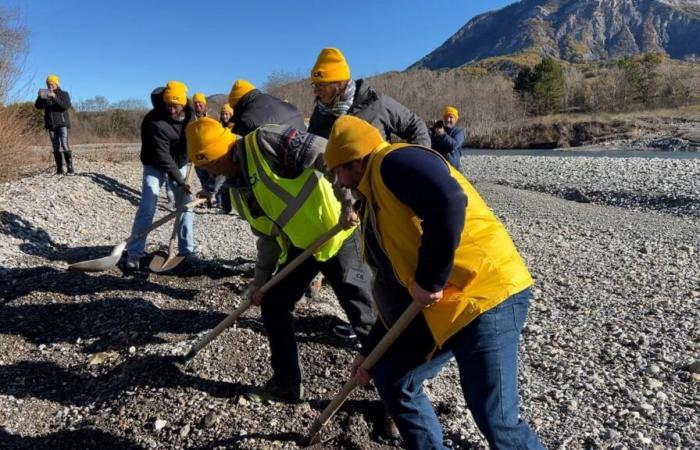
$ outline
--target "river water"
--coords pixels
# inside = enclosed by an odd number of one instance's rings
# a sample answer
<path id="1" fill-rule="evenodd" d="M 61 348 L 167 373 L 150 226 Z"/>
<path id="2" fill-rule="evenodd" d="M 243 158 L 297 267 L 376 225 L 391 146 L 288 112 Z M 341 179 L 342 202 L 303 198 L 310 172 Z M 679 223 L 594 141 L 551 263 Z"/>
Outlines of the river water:
<path id="1" fill-rule="evenodd" d="M 462 156 L 476 155 L 501 156 L 533 156 L 556 157 L 600 157 L 623 158 L 641 158 L 650 159 L 654 158 L 669 159 L 700 159 L 700 152 L 679 152 L 645 151 L 617 150 L 612 149 L 590 150 L 554 150 L 550 149 L 496 150 L 470 149 L 462 149 Z"/>

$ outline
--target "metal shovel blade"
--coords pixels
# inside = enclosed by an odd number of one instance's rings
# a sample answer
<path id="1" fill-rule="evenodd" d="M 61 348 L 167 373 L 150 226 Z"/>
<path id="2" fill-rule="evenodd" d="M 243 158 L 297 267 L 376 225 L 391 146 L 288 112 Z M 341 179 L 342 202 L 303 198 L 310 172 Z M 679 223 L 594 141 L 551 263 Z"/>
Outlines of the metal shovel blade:
<path id="1" fill-rule="evenodd" d="M 151 261 L 149 265 L 149 269 L 153 272 L 158 273 L 164 272 L 170 270 L 174 268 L 182 262 L 186 258 L 183 256 L 174 256 L 170 254 L 165 258 L 161 255 L 155 255 Z"/>
<path id="2" fill-rule="evenodd" d="M 102 258 L 79 262 L 69 265 L 68 270 L 70 271 L 97 272 L 103 271 L 114 267 L 120 259 L 123 251 L 126 247 L 127 243 L 126 241 L 114 247 L 110 255 Z"/>

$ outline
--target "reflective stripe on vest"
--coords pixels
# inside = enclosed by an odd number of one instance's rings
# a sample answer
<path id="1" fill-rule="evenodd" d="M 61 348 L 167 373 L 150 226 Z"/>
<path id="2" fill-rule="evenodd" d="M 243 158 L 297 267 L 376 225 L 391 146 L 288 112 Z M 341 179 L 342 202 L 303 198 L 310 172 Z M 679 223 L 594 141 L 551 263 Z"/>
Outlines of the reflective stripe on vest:
<path id="1" fill-rule="evenodd" d="M 261 234 L 275 238 L 281 250 L 277 263 L 281 264 L 286 261 L 288 249 L 287 244 L 278 227 L 268 217 L 263 215 L 258 217 L 253 216 L 246 201 L 242 197 L 240 191 L 237 189 L 230 188 L 229 192 L 232 205 L 239 215 L 245 219 L 250 225 L 252 229 Z"/>
<path id="2" fill-rule="evenodd" d="M 262 155 L 257 139 L 258 133 L 256 131 L 246 136 L 244 141 L 245 161 L 249 181 L 253 195 L 265 214 L 266 218 L 278 230 L 282 230 L 283 234 L 296 248 L 306 249 L 323 234 L 337 224 L 341 209 L 341 204 L 335 197 L 332 186 L 320 173 L 310 168 L 304 169 L 297 178 L 285 178 L 274 173 Z M 339 233 L 325 243 L 313 256 L 319 261 L 325 261 L 334 256 L 340 249 L 344 241 L 354 230 L 350 229 Z M 262 228 L 273 230 L 267 225 L 260 224 L 260 228 L 255 229 L 267 234 Z M 244 199 L 239 199 L 244 203 Z"/>

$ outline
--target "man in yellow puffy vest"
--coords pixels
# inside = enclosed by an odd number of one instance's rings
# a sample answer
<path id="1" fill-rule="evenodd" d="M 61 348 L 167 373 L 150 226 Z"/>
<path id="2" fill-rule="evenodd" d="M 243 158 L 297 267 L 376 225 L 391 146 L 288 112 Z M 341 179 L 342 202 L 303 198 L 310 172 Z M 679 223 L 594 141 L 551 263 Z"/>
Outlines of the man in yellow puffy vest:
<path id="1" fill-rule="evenodd" d="M 364 199 L 361 212 L 365 257 L 375 273 L 372 289 L 380 317 L 371 331 L 367 343 L 352 363 L 351 370 L 358 383 L 365 384 L 372 378 L 408 449 L 444 449 L 442 431 L 430 401 L 422 389 L 423 380 L 434 377 L 454 355 L 458 366 L 463 394 L 478 426 L 493 449 L 542 449 L 539 439 L 519 416 L 517 377 L 517 358 L 519 339 L 527 311 L 531 277 L 506 230 L 469 182 L 438 153 L 427 148 L 408 144 L 388 144 L 373 126 L 355 116 L 338 117 L 332 129 L 324 158 L 340 184 L 358 191 Z M 369 373 L 358 367 L 383 335 L 413 300 L 426 307 Z"/>
<path id="2" fill-rule="evenodd" d="M 293 325 L 293 312 L 295 305 L 319 271 L 327 278 L 361 343 L 365 341 L 375 319 L 367 286 L 346 282 L 366 269 L 360 255 L 360 236 L 354 225 L 358 220 L 352 209 L 353 198 L 349 190 L 334 186 L 323 176 L 326 171 L 323 154 L 327 140 L 286 125 L 266 125 L 242 138 L 225 129 L 217 120 L 202 118 L 190 124 L 186 131 L 189 154 L 194 164 L 206 170 L 212 175 L 225 175 L 232 190 L 233 207 L 250 225 L 257 238 L 257 258 L 253 283 L 249 291 L 253 304 L 261 306 L 261 315 L 268 335 L 273 376 L 263 387 L 248 394 L 250 400 L 260 402 L 271 400 L 297 401 L 303 396 L 302 375 Z M 259 288 L 270 278 L 274 271 L 282 268 L 338 223 L 340 217 L 348 227 L 329 240 L 314 254 L 263 295 Z"/>

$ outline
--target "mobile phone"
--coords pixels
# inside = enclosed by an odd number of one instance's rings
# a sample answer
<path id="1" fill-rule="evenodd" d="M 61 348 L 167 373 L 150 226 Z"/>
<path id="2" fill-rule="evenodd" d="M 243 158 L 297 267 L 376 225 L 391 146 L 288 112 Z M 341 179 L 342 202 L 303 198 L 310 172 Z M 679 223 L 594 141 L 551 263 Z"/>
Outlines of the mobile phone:
<path id="1" fill-rule="evenodd" d="M 45 99 L 49 98 L 49 89 L 39 89 L 39 97 L 43 99 Z"/>

